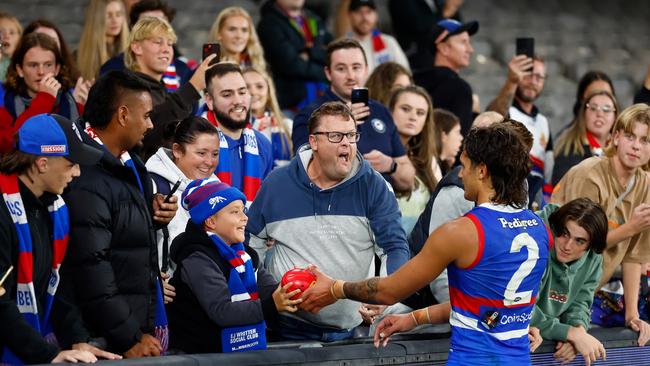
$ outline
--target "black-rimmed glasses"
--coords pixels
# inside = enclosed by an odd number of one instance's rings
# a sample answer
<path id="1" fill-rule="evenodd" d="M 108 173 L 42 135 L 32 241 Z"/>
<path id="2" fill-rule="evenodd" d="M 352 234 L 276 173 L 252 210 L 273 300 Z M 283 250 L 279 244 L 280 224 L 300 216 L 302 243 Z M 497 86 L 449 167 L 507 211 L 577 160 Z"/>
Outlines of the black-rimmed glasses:
<path id="1" fill-rule="evenodd" d="M 349 132 L 329 131 L 324 131 L 320 132 L 315 132 L 311 135 L 326 135 L 329 142 L 334 143 L 340 143 L 343 139 L 344 135 L 348 139 L 350 143 L 355 143 L 359 141 L 361 133 L 356 131 Z"/>

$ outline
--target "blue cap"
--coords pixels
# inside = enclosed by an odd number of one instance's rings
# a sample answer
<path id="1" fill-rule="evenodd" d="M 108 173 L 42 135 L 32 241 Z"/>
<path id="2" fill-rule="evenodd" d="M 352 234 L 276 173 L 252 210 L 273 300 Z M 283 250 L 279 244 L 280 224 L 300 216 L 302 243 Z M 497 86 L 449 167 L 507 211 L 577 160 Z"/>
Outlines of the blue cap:
<path id="1" fill-rule="evenodd" d="M 436 23 L 433 40 L 434 40 L 434 44 L 442 42 L 451 36 L 465 32 L 467 32 L 470 36 L 474 34 L 478 31 L 479 25 L 477 21 L 471 21 L 466 23 L 462 23 L 454 19 L 443 19 Z M 449 33 L 442 38 L 443 39 L 438 39 L 445 30 Z"/>
<path id="2" fill-rule="evenodd" d="M 65 157 L 72 162 L 84 165 L 92 165 L 98 162 L 102 155 L 101 151 L 82 142 L 80 133 L 76 125 L 64 117 L 53 114 L 40 114 L 27 119 L 24 123 L 18 130 L 18 136 L 16 149 L 24 153 L 39 156 L 58 156 Z"/>

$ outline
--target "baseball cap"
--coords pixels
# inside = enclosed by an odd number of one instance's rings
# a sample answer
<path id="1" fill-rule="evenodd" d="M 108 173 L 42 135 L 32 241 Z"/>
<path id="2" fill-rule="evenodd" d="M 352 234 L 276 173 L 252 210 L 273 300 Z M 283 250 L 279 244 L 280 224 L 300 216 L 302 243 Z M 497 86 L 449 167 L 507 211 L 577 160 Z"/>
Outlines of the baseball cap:
<path id="1" fill-rule="evenodd" d="M 374 0 L 351 0 L 350 4 L 348 8 L 348 11 L 355 11 L 363 6 L 368 6 L 371 8 L 376 10 L 376 6 Z"/>
<path id="2" fill-rule="evenodd" d="M 246 205 L 246 198 L 244 194 L 236 188 L 213 178 L 195 180 L 189 183 L 183 192 L 181 199 L 182 207 L 189 212 L 191 220 L 197 225 L 201 225 L 206 219 L 215 214 L 232 202 L 240 200 Z"/>
<path id="3" fill-rule="evenodd" d="M 466 31 L 471 36 L 477 32 L 479 28 L 479 25 L 477 21 L 470 21 L 466 23 L 462 23 L 454 19 L 443 19 L 436 23 L 436 27 L 434 29 L 433 37 L 434 41 L 434 45 L 444 41 L 451 36 L 462 33 Z"/>
<path id="4" fill-rule="evenodd" d="M 61 156 L 66 158 L 72 162 L 84 165 L 92 165 L 98 162 L 103 155 L 102 151 L 86 144 L 82 142 L 80 133 L 76 125 L 68 119 L 62 116 L 54 114 L 40 114 L 27 119 L 18 131 L 17 150 L 29 154 L 40 156 Z"/>

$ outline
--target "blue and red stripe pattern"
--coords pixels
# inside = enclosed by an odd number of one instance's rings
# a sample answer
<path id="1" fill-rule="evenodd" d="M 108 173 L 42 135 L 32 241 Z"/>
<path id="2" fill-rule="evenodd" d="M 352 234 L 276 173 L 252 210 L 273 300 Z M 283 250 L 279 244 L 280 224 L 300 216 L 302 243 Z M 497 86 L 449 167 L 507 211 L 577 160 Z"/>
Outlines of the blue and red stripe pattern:
<path id="1" fill-rule="evenodd" d="M 449 285 L 451 308 L 450 323 L 452 327 L 451 347 L 449 357 L 449 365 L 464 364 L 482 365 L 503 364 L 530 364 L 528 328 L 542 276 L 546 267 L 547 259 L 552 240 L 543 221 L 528 210 L 493 204 L 484 204 L 475 208 L 466 215 L 475 225 L 479 241 L 477 255 L 472 264 L 466 268 L 459 268 L 453 263 L 448 266 Z"/>

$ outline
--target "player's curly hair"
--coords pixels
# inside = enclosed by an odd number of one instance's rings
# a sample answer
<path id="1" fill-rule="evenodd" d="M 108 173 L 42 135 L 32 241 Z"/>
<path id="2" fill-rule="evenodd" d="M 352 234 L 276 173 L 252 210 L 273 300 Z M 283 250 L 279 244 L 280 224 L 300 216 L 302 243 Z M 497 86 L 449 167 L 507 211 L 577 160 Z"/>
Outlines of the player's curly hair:
<path id="1" fill-rule="evenodd" d="M 527 202 L 528 194 L 524 182 L 531 169 L 531 163 L 529 157 L 529 150 L 525 144 L 521 135 L 520 129 L 515 128 L 515 124 L 522 124 L 516 121 L 509 121 L 509 123 L 499 123 L 484 127 L 472 128 L 465 139 L 464 150 L 472 165 L 484 163 L 487 168 L 495 194 L 489 199 L 496 203 L 509 205 L 518 208 L 524 208 Z"/>

